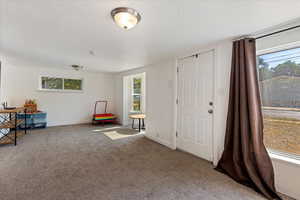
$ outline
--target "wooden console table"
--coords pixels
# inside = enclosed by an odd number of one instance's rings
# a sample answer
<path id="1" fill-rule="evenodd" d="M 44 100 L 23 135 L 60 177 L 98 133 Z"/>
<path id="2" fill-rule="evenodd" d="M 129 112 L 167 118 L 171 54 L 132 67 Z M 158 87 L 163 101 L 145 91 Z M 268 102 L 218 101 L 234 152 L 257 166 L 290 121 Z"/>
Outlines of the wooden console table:
<path id="1" fill-rule="evenodd" d="M 2 136 L 0 139 L 1 141 L 3 138 L 7 138 L 15 143 L 13 144 L 16 145 L 17 145 L 17 137 L 18 127 L 23 123 L 25 123 L 25 128 L 24 130 L 26 135 L 27 131 L 26 122 L 27 113 L 26 108 L 22 107 L 17 107 L 19 108 L 9 109 L 1 109 L 0 112 L 0 133 Z M 18 113 L 23 113 L 21 112 L 25 113 L 25 118 L 23 119 L 18 119 Z M 14 130 L 14 134 L 12 134 L 12 130 Z"/>

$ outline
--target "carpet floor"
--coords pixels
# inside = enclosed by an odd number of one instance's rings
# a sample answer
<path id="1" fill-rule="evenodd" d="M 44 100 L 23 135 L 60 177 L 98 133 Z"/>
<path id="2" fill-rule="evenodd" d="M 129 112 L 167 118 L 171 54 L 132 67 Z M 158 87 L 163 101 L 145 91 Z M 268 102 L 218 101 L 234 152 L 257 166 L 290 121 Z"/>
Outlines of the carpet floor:
<path id="1" fill-rule="evenodd" d="M 264 198 L 250 189 L 238 184 L 226 176 L 214 170 L 212 164 L 194 156 L 180 151 L 174 151 L 150 140 L 132 130 L 120 127 L 81 125 L 76 126 L 54 127 L 31 131 L 20 139 L 17 146 L 5 145 L 0 145 L 0 200 L 151 200 L 243 200 L 263 200 Z"/>

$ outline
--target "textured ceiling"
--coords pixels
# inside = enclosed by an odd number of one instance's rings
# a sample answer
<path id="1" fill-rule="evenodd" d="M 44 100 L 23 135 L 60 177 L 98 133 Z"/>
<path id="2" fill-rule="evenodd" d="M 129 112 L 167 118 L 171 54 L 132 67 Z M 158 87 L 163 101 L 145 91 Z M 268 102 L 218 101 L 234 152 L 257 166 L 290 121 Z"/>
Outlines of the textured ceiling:
<path id="1" fill-rule="evenodd" d="M 16 55 L 62 66 L 77 64 L 84 65 L 87 69 L 112 72 L 122 71 L 152 63 L 165 59 L 172 58 L 205 44 L 231 37 L 247 34 L 291 20 L 300 17 L 300 0 L 126 0 L 28 0 L 24 1 L 16 0 L 1 0 L 0 23 L 0 40 L 1 50 Z M 111 9 L 121 6 L 132 7 L 140 12 L 142 20 L 136 27 L 128 31 L 123 30 L 113 23 L 110 14 Z"/>

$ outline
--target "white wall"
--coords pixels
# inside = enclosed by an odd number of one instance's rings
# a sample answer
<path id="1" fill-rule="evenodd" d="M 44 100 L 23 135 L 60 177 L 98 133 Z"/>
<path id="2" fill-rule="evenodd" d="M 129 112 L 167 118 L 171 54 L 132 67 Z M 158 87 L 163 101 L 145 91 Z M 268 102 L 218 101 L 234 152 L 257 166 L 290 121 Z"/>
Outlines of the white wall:
<path id="1" fill-rule="evenodd" d="M 57 67 L 44 67 L 39 64 L 30 61 L 2 55 L 2 71 L 1 76 L 2 80 L 1 95 L 1 102 L 6 101 L 12 106 L 22 106 L 26 99 L 36 99 L 38 104 L 38 109 L 41 110 L 46 111 L 48 115 L 48 126 L 66 125 L 91 122 L 94 105 L 95 101 L 101 99 L 105 99 L 110 101 L 108 110 L 113 111 L 114 109 L 113 99 L 115 90 L 114 85 L 114 76 L 110 74 L 95 73 L 55 68 Z M 83 92 L 47 92 L 38 90 L 39 78 L 40 75 L 44 75 L 75 78 L 83 78 Z"/>
<path id="2" fill-rule="evenodd" d="M 280 156 L 272 155 L 272 159 L 274 167 L 275 175 L 275 180 L 276 186 L 279 191 L 297 199 L 300 199 L 300 161 L 296 161 L 288 160 L 280 158 Z M 262 51 L 273 48 L 276 48 L 280 46 L 285 45 L 292 43 L 298 42 L 299 44 L 300 38 L 300 29 L 296 29 L 291 31 L 285 32 L 268 37 L 262 39 L 256 40 L 257 51 Z"/>
<path id="3" fill-rule="evenodd" d="M 123 121 L 123 77 L 133 74 L 137 74 L 143 72 L 147 73 L 146 74 L 146 121 L 145 119 L 147 129 L 146 136 L 173 149 L 174 147 L 175 119 L 175 99 L 176 89 L 175 85 L 176 73 L 176 60 L 171 60 L 157 64 L 146 66 L 142 68 L 121 73 L 116 76 L 116 104 L 117 106 L 116 109 L 122 123 Z"/>
<path id="4" fill-rule="evenodd" d="M 154 140 L 171 148 L 175 148 L 175 135 L 176 129 L 175 122 L 176 112 L 175 108 L 176 104 L 176 61 L 170 61 L 164 62 L 147 67 L 146 76 L 146 106 L 147 126 L 146 135 Z"/>
<path id="5" fill-rule="evenodd" d="M 275 176 L 275 184 L 278 191 L 284 194 L 286 194 L 296 199 L 300 199 L 300 190 L 299 192 L 300 184 L 300 162 L 299 160 L 295 162 L 295 160 L 284 158 L 276 155 L 272 155 L 271 157 L 273 164 Z"/>
<path id="6" fill-rule="evenodd" d="M 257 50 L 263 50 L 279 46 L 284 45 L 288 43 L 299 42 L 300 40 L 300 29 L 296 29 L 285 32 L 284 32 L 260 39 L 259 38 L 256 42 L 256 46 Z"/>
<path id="7" fill-rule="evenodd" d="M 224 141 L 225 135 L 227 114 L 228 106 L 229 94 L 230 76 L 231 68 L 232 46 L 232 40 L 227 40 L 229 41 L 224 41 L 219 43 L 213 47 L 216 51 L 215 64 L 215 82 L 214 89 L 215 87 L 214 104 L 214 116 L 213 127 L 214 131 L 213 140 L 214 144 L 213 145 L 213 154 L 214 152 L 213 160 L 213 164 L 216 165 L 221 157 L 224 149 Z"/>

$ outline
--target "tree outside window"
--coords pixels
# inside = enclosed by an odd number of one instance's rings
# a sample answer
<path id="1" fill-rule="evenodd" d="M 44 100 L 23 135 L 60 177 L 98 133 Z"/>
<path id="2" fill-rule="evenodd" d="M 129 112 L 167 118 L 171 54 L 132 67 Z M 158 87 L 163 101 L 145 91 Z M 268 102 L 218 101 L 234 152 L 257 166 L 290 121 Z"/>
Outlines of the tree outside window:
<path id="1" fill-rule="evenodd" d="M 40 80 L 41 82 L 41 90 L 63 90 L 68 90 L 81 91 L 82 89 L 82 79 L 74 79 L 64 78 L 52 77 L 42 76 Z"/>
<path id="2" fill-rule="evenodd" d="M 259 79 L 264 121 L 264 142 L 267 148 L 273 150 L 290 154 L 291 155 L 300 156 L 300 47 L 258 56 L 258 67 Z"/>
<path id="3" fill-rule="evenodd" d="M 138 78 L 134 77 L 133 80 L 132 97 L 132 110 L 135 112 L 140 112 L 141 110 L 141 103 L 142 87 L 142 78 Z"/>

